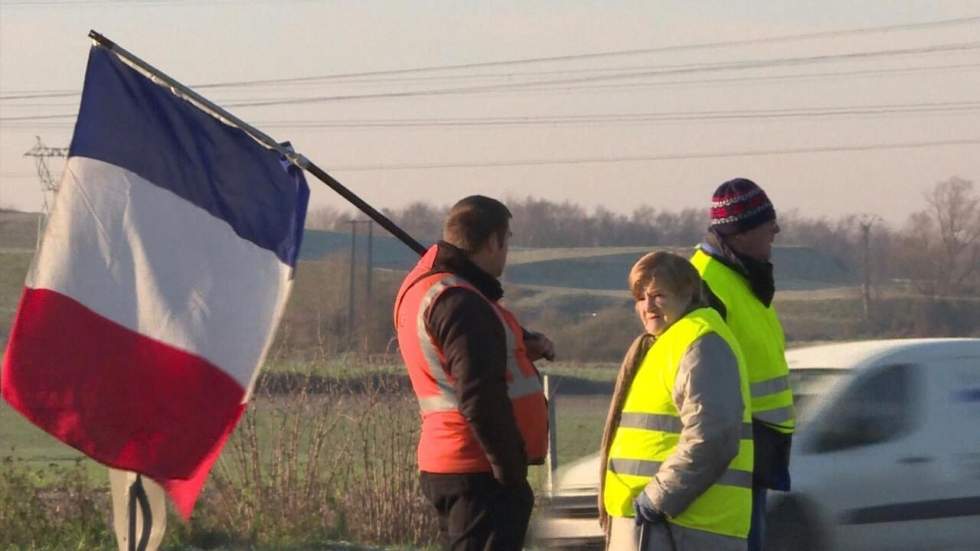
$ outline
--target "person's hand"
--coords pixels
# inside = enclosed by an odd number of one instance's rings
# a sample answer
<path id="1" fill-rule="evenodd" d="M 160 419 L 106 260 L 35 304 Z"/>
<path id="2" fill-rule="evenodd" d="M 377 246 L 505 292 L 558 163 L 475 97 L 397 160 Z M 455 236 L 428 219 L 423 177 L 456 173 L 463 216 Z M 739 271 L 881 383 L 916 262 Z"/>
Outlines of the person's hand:
<path id="1" fill-rule="evenodd" d="M 549 361 L 554 361 L 555 357 L 555 348 L 553 342 L 544 335 L 536 332 L 526 331 L 525 336 L 525 344 L 528 357 L 532 362 L 545 357 Z"/>
<path id="2" fill-rule="evenodd" d="M 506 469 L 503 465 L 491 464 L 492 473 L 497 482 L 504 487 L 518 487 L 523 484 L 527 484 L 527 464 L 523 463 L 519 465 L 513 465 Z"/>
<path id="3" fill-rule="evenodd" d="M 645 491 L 641 491 L 634 501 L 634 507 L 636 524 L 639 525 L 643 523 L 652 524 L 664 521 L 665 517 L 663 513 L 656 509 L 654 505 Z"/>

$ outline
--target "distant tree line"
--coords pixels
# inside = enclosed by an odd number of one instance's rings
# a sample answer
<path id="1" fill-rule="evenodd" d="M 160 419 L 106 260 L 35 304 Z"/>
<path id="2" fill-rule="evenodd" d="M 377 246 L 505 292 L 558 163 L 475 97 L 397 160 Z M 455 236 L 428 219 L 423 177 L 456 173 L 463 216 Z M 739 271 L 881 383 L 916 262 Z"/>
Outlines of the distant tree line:
<path id="1" fill-rule="evenodd" d="M 781 229 L 777 244 L 809 247 L 850 270 L 858 284 L 868 281 L 862 292 L 821 300 L 776 299 L 790 340 L 799 342 L 864 338 L 941 336 L 980 336 L 980 192 L 972 182 L 957 177 L 937 183 L 919 201 L 921 207 L 900 224 L 890 224 L 870 211 L 835 217 L 811 217 L 792 210 L 777 210 Z M 378 353 L 392 350 L 391 301 L 401 277 L 397 272 L 377 272 L 372 304 L 364 304 L 365 297 L 358 296 L 358 318 L 350 335 L 347 317 L 348 262 L 345 254 L 337 254 L 299 270 L 299 276 L 278 342 L 296 350 L 316 350 L 327 355 L 353 348 Z M 701 240 L 708 224 L 708 213 L 700 208 L 673 212 L 640 205 L 628 216 L 601 208 L 588 209 L 573 203 L 530 197 L 506 200 L 513 216 L 514 245 L 527 247 L 692 246 Z M 512 304 L 537 304 L 519 313 L 529 326 L 548 331 L 560 347 L 564 359 L 616 361 L 639 329 L 629 301 L 583 295 L 534 303 L 535 289 L 509 288 L 506 295 Z M 416 203 L 400 209 L 385 210 L 386 214 L 417 238 L 428 241 L 438 239 L 447 207 Z M 349 232 L 352 213 L 329 209 L 318 209 L 310 213 L 309 227 Z"/>
<path id="2" fill-rule="evenodd" d="M 590 211 L 579 205 L 569 202 L 556 202 L 533 197 L 521 199 L 508 199 L 507 204 L 512 213 L 513 245 L 524 247 L 583 247 L 665 245 L 683 245 L 697 243 L 706 227 L 704 211 L 697 209 L 686 209 L 679 212 L 659 211 L 647 205 L 639 206 L 629 215 L 615 213 L 601 206 Z M 384 213 L 408 232 L 419 239 L 429 241 L 438 239 L 441 234 L 441 224 L 449 207 L 416 202 L 401 209 L 383 209 Z M 308 227 L 346 232 L 346 222 L 352 214 L 329 207 L 314 210 L 309 216 Z"/>
<path id="3" fill-rule="evenodd" d="M 876 283 L 895 280 L 907 281 L 918 293 L 933 296 L 946 296 L 980 292 L 980 194 L 971 181 L 955 177 L 938 183 L 922 197 L 923 208 L 911 214 L 903 224 L 893 227 L 872 212 L 863 212 L 831 218 L 806 216 L 792 210 L 777 210 L 782 231 L 776 244 L 808 246 L 831 256 L 858 273 L 863 273 L 866 257 L 870 280 Z M 528 197 L 506 201 L 513 214 L 513 245 L 524 247 L 691 246 L 700 241 L 709 223 L 706 209 L 660 210 L 648 205 L 637 206 L 631 214 L 615 213 L 601 206 L 590 210 L 571 202 L 557 202 L 541 198 Z M 400 209 L 384 209 L 384 213 L 418 239 L 429 241 L 437 239 L 448 207 L 417 202 Z M 312 228 L 348 231 L 351 213 L 331 208 L 319 208 L 310 213 L 308 224 Z"/>

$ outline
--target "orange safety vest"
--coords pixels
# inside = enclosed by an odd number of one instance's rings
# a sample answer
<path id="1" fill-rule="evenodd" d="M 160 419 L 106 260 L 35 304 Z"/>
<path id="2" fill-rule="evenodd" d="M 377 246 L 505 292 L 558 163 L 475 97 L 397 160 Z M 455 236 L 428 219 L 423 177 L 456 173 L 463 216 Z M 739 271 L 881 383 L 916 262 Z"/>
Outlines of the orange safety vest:
<path id="1" fill-rule="evenodd" d="M 429 307 L 448 289 L 456 287 L 471 289 L 486 300 L 498 315 L 505 330 L 508 351 L 506 373 L 508 393 L 530 463 L 543 462 L 548 442 L 548 412 L 539 373 L 527 356 L 522 329 L 513 314 L 495 302 L 489 300 L 470 283 L 456 275 L 444 272 L 430 273 L 437 253 L 437 246 L 432 246 L 404 280 L 395 303 L 394 317 L 400 350 L 421 408 L 422 426 L 418 450 L 419 470 L 434 473 L 469 473 L 490 471 L 491 467 L 486 455 L 459 409 L 454 376 L 449 372 L 441 346 L 429 334 L 425 321 Z"/>

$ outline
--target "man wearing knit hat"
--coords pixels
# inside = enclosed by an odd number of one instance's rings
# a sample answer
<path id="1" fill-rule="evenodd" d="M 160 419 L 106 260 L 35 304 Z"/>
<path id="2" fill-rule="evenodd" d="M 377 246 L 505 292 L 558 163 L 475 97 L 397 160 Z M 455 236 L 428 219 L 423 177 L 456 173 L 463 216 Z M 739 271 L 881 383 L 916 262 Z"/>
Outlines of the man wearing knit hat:
<path id="1" fill-rule="evenodd" d="M 774 208 L 765 192 L 750 179 L 738 178 L 723 183 L 714 193 L 710 212 L 711 222 L 706 236 L 691 260 L 703 278 L 709 300 L 721 313 L 738 341 L 746 361 L 750 385 L 755 450 L 752 523 L 748 539 L 748 550 L 761 551 L 764 539 L 767 489 L 789 491 L 789 452 L 795 425 L 795 413 L 785 357 L 785 341 L 782 328 L 772 303 L 775 289 L 771 259 L 773 239 L 779 231 Z"/>

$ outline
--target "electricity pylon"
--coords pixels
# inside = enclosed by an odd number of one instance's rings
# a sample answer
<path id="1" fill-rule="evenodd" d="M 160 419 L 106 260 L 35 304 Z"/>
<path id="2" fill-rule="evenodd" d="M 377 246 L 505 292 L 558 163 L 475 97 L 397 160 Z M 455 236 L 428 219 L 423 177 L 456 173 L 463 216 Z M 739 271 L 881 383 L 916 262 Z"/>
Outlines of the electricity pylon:
<path id="1" fill-rule="evenodd" d="M 39 246 L 40 240 L 48 214 L 58 189 L 60 178 L 53 177 L 47 163 L 47 158 L 65 158 L 68 154 L 69 148 L 49 147 L 44 144 L 39 136 L 36 136 L 36 144 L 23 155 L 35 158 L 35 165 L 39 179 L 42 193 L 42 201 L 41 212 L 38 220 L 37 245 Z"/>

